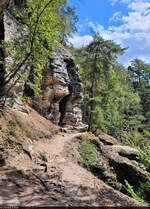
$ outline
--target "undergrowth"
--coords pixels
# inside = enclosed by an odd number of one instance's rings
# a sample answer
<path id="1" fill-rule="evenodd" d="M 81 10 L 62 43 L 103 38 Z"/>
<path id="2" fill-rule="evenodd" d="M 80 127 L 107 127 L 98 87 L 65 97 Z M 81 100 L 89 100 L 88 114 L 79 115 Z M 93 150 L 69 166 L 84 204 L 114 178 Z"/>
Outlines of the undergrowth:
<path id="1" fill-rule="evenodd" d="M 150 207 L 150 181 L 142 182 L 140 182 L 140 185 L 136 191 L 135 192 L 133 186 L 129 184 L 127 180 L 125 180 L 125 186 L 124 186 L 128 193 L 135 199 L 140 202 L 141 202 Z M 145 167 L 145 169 L 150 171 L 150 144 L 148 145 L 143 149 L 145 150 L 141 150 L 139 147 L 139 153 L 140 153 L 138 157 L 137 158 L 141 164 L 143 164 Z"/>
<path id="2" fill-rule="evenodd" d="M 87 168 L 91 168 L 89 167 L 97 163 L 98 160 L 96 150 L 95 145 L 91 143 L 88 139 L 84 138 L 82 138 L 81 141 L 81 156 L 82 162 Z"/>
<path id="3" fill-rule="evenodd" d="M 125 181 L 125 185 L 124 187 L 131 196 L 136 200 L 150 207 L 150 201 L 148 199 L 150 198 L 146 196 L 148 195 L 146 194 L 150 193 L 150 182 L 148 181 L 145 183 L 140 183 L 140 185 L 136 192 L 134 190 L 133 186 L 130 185 L 126 179 Z"/>
<path id="4" fill-rule="evenodd" d="M 18 153 L 19 155 L 22 151 L 22 146 L 15 142 L 15 140 L 13 143 L 13 141 L 9 139 L 5 139 L 7 140 L 4 140 L 2 144 L 1 143 L 0 148 L 7 149 L 11 149 Z"/>
<path id="5" fill-rule="evenodd" d="M 137 149 L 139 149 L 139 153 L 140 153 L 138 157 L 137 158 L 139 159 L 140 163 L 142 163 L 146 168 L 150 170 L 150 144 L 148 144 L 143 150 L 139 148 Z"/>

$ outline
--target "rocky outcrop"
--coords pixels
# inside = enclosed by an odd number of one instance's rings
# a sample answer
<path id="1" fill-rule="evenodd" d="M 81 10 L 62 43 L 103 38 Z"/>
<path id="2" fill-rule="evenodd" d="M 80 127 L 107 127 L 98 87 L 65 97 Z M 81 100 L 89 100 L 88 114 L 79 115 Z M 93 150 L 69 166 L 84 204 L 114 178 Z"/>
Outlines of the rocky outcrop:
<path id="1" fill-rule="evenodd" d="M 40 112 L 43 115 L 48 119 L 52 121 L 56 124 L 59 124 L 63 126 L 67 125 L 70 126 L 76 126 L 81 127 L 83 126 L 82 121 L 82 115 L 81 111 L 80 104 L 82 97 L 82 85 L 81 80 L 79 76 L 79 69 L 70 53 L 62 45 L 60 48 L 54 49 L 53 53 L 53 57 L 49 57 L 49 62 L 45 68 L 43 72 L 43 76 L 41 88 L 42 88 L 42 101 L 37 100 L 34 104 L 35 106 Z"/>
<path id="2" fill-rule="evenodd" d="M 15 4 L 13 0 L 7 0 L 5 7 L 1 7 L 2 11 L 1 9 L 2 18 L 0 20 L 0 32 L 1 30 L 0 37 L 0 42 L 3 40 L 7 42 L 13 41 L 14 40 L 23 34 L 24 32 L 22 25 L 18 23 L 11 13 L 11 12 L 13 9 Z M 2 59 L 2 61 L 5 61 L 5 68 L 1 64 L 0 68 L 1 74 L 2 76 L 1 78 L 4 82 L 3 78 L 3 75 L 6 75 L 10 73 L 11 69 L 10 67 L 14 62 L 17 63 L 16 57 L 14 57 L 12 50 L 10 54 L 7 50 L 1 50 L 1 54 L 0 59 Z M 13 98 L 17 99 L 23 95 L 24 87 L 24 81 L 21 81 L 14 86 L 9 93 L 9 95 L 12 99 Z M 0 90 L 0 96 L 4 96 L 9 88 L 10 86 L 10 84 L 8 84 L 8 85 L 1 89 Z M 14 81 L 12 78 L 11 84 L 15 82 Z"/>
<path id="3" fill-rule="evenodd" d="M 131 186 L 132 185 L 136 189 L 139 187 L 141 182 L 146 183 L 144 182 L 150 181 L 150 174 L 148 170 L 138 161 L 137 156 L 139 155 L 139 151 L 137 149 L 129 147 L 130 146 L 125 146 L 120 143 L 114 138 L 106 134 L 100 135 L 97 138 L 92 135 L 86 133 L 82 135 L 81 134 L 80 139 L 85 138 L 91 141 L 91 143 L 95 144 L 95 146 L 97 151 L 98 161 L 95 165 L 91 165 L 90 169 L 96 176 L 103 180 L 108 184 L 121 191 L 126 194 L 126 192 L 123 186 L 126 182 L 123 180 L 127 180 Z"/>

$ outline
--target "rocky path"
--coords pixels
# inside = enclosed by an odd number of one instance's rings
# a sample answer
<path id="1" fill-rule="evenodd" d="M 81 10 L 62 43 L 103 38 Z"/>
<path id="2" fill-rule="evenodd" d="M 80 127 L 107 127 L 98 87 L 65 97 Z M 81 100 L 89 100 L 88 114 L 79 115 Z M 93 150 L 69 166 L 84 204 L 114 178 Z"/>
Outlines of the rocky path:
<path id="1" fill-rule="evenodd" d="M 88 171 L 84 168 L 80 166 L 70 158 L 68 157 L 68 153 L 74 152 L 73 151 L 73 146 L 72 149 L 68 150 L 66 148 L 68 144 L 74 144 L 70 142 L 75 139 L 74 138 L 78 137 L 81 133 L 74 133 L 70 134 L 62 134 L 57 136 L 51 140 L 48 146 L 47 147 L 47 143 L 36 142 L 35 147 L 37 151 L 40 149 L 47 151 L 50 157 L 51 162 L 58 166 L 61 171 L 61 179 L 63 184 L 65 183 L 66 194 L 73 197 L 75 202 L 81 203 L 94 206 L 123 206 L 132 205 L 136 206 L 140 204 L 136 202 L 136 201 L 128 197 L 106 185 L 104 182 L 96 178 L 92 173 Z"/>
<path id="2" fill-rule="evenodd" d="M 0 194 L 0 205 L 12 206 L 16 205 L 27 206 L 83 206 L 140 206 L 140 203 L 117 191 L 108 186 L 102 181 L 98 179 L 91 173 L 85 169 L 78 165 L 77 161 L 73 161 L 71 157 L 68 157 L 74 152 L 73 150 L 74 148 L 67 149 L 68 145 L 72 145 L 73 140 L 78 140 L 77 138 L 81 133 L 74 133 L 68 134 L 59 134 L 53 138 L 48 141 L 38 141 L 34 142 L 34 148 L 36 152 L 43 150 L 47 152 L 50 157 L 50 159 L 47 164 L 48 168 L 47 173 L 37 168 L 28 170 L 23 169 L 23 161 L 20 171 L 13 168 L 7 169 L 2 168 L 0 172 L 1 177 L 0 186 L 1 187 Z"/>

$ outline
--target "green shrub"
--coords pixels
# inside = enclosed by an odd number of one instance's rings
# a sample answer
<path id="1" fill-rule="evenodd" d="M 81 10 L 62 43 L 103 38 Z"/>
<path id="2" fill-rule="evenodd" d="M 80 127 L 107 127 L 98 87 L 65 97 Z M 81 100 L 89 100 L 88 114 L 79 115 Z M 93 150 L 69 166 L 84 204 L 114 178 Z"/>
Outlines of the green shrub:
<path id="1" fill-rule="evenodd" d="M 29 97 L 24 96 L 22 99 L 23 102 L 29 104 L 33 103 L 32 102 L 31 98 Z"/>
<path id="2" fill-rule="evenodd" d="M 136 200 L 140 202 L 145 204 L 146 206 L 150 206 L 149 197 L 147 197 L 147 192 L 150 193 L 150 182 L 148 181 L 145 183 L 140 183 L 140 185 L 136 192 L 134 191 L 133 186 L 130 185 L 126 179 L 125 181 L 125 185 L 124 187 L 131 196 Z"/>
<path id="3" fill-rule="evenodd" d="M 144 182 L 140 182 L 140 185 L 136 190 L 135 192 L 133 186 L 130 185 L 127 181 L 126 179 L 125 181 L 125 186 L 124 186 L 127 191 L 132 197 L 138 201 L 143 203 L 147 205 L 148 206 L 150 206 L 150 198 L 149 200 L 150 194 L 150 181 Z M 140 150 L 142 149 L 138 148 L 140 154 L 139 155 L 137 158 L 141 164 L 142 164 L 148 169 L 150 169 L 150 144 L 149 144 L 143 149 L 145 150 Z"/>
<path id="4" fill-rule="evenodd" d="M 145 150 L 140 150 L 142 149 L 138 148 L 140 153 L 138 157 L 137 157 L 142 164 L 147 168 L 150 169 L 150 144 L 149 144 L 143 149 Z"/>
<path id="5" fill-rule="evenodd" d="M 88 168 L 92 165 L 96 164 L 98 159 L 97 157 L 96 148 L 95 150 L 95 145 L 91 143 L 88 139 L 84 138 L 82 138 L 81 141 L 81 156 L 83 164 Z"/>

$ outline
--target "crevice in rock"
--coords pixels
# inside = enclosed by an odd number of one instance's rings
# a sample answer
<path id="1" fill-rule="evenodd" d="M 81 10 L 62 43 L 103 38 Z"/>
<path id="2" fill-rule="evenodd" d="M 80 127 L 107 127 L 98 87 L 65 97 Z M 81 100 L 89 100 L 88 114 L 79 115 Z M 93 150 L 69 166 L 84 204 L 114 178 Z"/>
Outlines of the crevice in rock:
<path id="1" fill-rule="evenodd" d="M 62 122 L 64 118 L 66 110 L 66 104 L 68 100 L 68 95 L 64 97 L 59 103 L 59 111 L 61 115 L 60 114 L 60 118 L 59 125 L 65 125 L 63 124 L 62 123 Z"/>
<path id="2" fill-rule="evenodd" d="M 144 176 L 142 179 L 142 173 L 141 176 L 140 175 L 138 171 L 135 170 L 137 169 L 131 166 L 133 165 L 129 165 L 125 163 L 118 163 L 112 160 L 109 160 L 109 164 L 112 168 L 113 166 L 114 172 L 115 172 L 117 176 L 117 180 L 123 185 L 125 185 L 124 179 L 125 180 L 127 180 L 131 186 L 132 185 L 135 189 L 136 190 L 140 185 L 140 181 L 144 181 Z M 123 187 L 121 191 L 122 192 L 125 194 L 127 194 L 127 192 Z M 139 181 L 139 175 L 141 177 Z"/>
<path id="3" fill-rule="evenodd" d="M 101 142 L 105 145 L 113 145 L 113 143 L 111 142 L 109 142 L 103 139 L 100 139 Z"/>
<path id="4" fill-rule="evenodd" d="M 71 59 L 67 58 L 69 59 L 64 59 L 65 64 L 66 62 L 67 68 L 68 69 L 74 68 L 75 65 L 73 59 L 69 58 Z"/>
<path id="5" fill-rule="evenodd" d="M 103 180 L 104 182 L 108 182 L 106 181 L 110 178 L 105 174 L 105 170 L 103 166 L 99 164 L 100 165 L 96 164 L 98 165 L 94 165 L 90 166 L 90 170 L 94 175 L 95 176 L 101 180 Z"/>
<path id="6" fill-rule="evenodd" d="M 138 161 L 137 156 L 133 154 L 128 154 L 120 152 L 118 154 L 123 157 L 125 157 L 129 159 L 129 160 L 133 160 Z"/>

